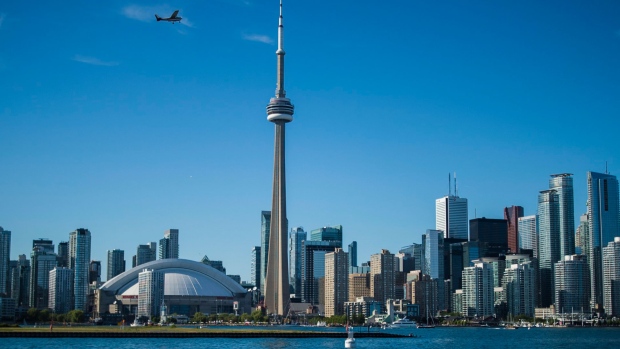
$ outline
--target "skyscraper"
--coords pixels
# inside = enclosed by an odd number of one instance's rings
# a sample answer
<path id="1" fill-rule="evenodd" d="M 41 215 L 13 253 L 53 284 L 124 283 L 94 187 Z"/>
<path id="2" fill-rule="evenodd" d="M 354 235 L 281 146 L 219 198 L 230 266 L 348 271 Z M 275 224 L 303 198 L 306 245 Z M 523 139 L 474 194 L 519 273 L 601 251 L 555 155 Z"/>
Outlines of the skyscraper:
<path id="1" fill-rule="evenodd" d="M 302 258 L 301 259 L 302 251 L 302 242 L 307 240 L 307 234 L 302 227 L 296 227 L 291 230 L 290 235 L 290 252 L 289 256 L 290 260 L 290 274 L 289 272 L 290 280 L 290 284 L 294 294 L 298 297 L 301 295 L 301 280 Z"/>
<path id="2" fill-rule="evenodd" d="M 567 173 L 551 175 L 551 178 L 549 182 L 549 188 L 556 191 L 558 198 L 558 204 L 560 244 L 560 259 L 567 255 L 573 255 L 575 252 L 574 203 L 573 184 L 572 174 Z"/>
<path id="3" fill-rule="evenodd" d="M 464 268 L 463 275 L 463 316 L 488 316 L 494 314 L 494 293 L 492 269 L 489 264 L 482 262 L 477 262 L 471 267 Z"/>
<path id="4" fill-rule="evenodd" d="M 7 231 L 0 227 L 0 294 L 4 294 L 8 295 L 10 292 L 9 274 L 11 236 L 11 232 Z"/>
<path id="5" fill-rule="evenodd" d="M 424 246 L 424 269 L 423 273 L 428 275 L 433 279 L 437 279 L 438 301 L 439 310 L 444 309 L 445 288 L 444 279 L 444 236 L 443 231 L 428 229 L 422 237 L 422 242 Z"/>
<path id="6" fill-rule="evenodd" d="M 160 239 L 159 259 L 168 259 L 172 258 L 177 259 L 179 258 L 179 229 L 169 229 L 165 231 L 163 239 Z"/>
<path id="7" fill-rule="evenodd" d="M 111 280 L 114 277 L 124 272 L 125 270 L 125 266 L 124 251 L 119 249 L 115 249 L 113 250 L 108 250 L 107 271 L 107 281 Z"/>
<path id="8" fill-rule="evenodd" d="M 371 255 L 370 287 L 371 296 L 376 301 L 384 303 L 389 299 L 395 299 L 395 261 L 394 254 L 390 253 L 388 249 L 382 249 L 380 253 Z"/>
<path id="9" fill-rule="evenodd" d="M 504 219 L 491 219 L 483 217 L 481 218 L 476 218 L 469 221 L 470 227 L 470 241 L 479 241 L 487 244 L 487 256 L 498 256 L 501 254 L 506 254 L 508 250 L 508 222 Z"/>
<path id="10" fill-rule="evenodd" d="M 589 226 L 588 230 L 590 239 L 588 261 L 590 265 L 591 285 L 591 308 L 598 308 L 602 307 L 604 302 L 603 297 L 603 287 L 602 278 L 603 274 L 602 265 L 602 248 L 610 242 L 614 241 L 614 236 L 620 231 L 619 212 L 619 202 L 618 181 L 616 177 L 612 175 L 593 172 L 587 172 L 588 195 L 587 206 L 587 215 Z"/>
<path id="11" fill-rule="evenodd" d="M 70 267 L 74 272 L 74 309 L 86 311 L 87 296 L 89 289 L 89 271 L 91 251 L 91 234 L 88 229 L 80 228 L 70 233 L 69 240 L 69 253 Z"/>
<path id="12" fill-rule="evenodd" d="M 147 316 L 150 320 L 151 316 L 156 316 L 160 313 L 158 311 L 163 302 L 164 296 L 164 284 L 165 276 L 163 272 L 150 269 L 145 269 L 139 273 L 138 284 L 138 306 L 137 317 Z"/>
<path id="13" fill-rule="evenodd" d="M 18 274 L 14 276 L 15 283 L 12 288 L 12 296 L 16 301 L 16 305 L 19 306 L 29 307 L 30 287 L 30 274 L 31 270 L 30 261 L 26 259 L 26 255 L 21 254 L 23 255 L 19 255 L 18 263 L 18 267 L 15 272 Z"/>
<path id="14" fill-rule="evenodd" d="M 43 246 L 35 245 L 31 254 L 31 263 L 29 289 L 29 306 L 39 309 L 48 308 L 49 292 L 49 272 L 57 266 L 57 257 L 52 248 L 51 251 Z"/>
<path id="15" fill-rule="evenodd" d="M 270 236 L 271 218 L 271 211 L 261 211 L 261 246 L 260 253 L 261 251 L 260 266 L 260 276 L 261 274 L 260 290 L 264 293 L 265 280 L 267 269 L 267 263 L 269 247 Z"/>
<path id="16" fill-rule="evenodd" d="M 536 299 L 536 288 L 535 269 L 530 261 L 522 263 L 512 264 L 506 269 L 503 282 L 503 286 L 504 297 L 507 303 L 509 313 L 513 316 L 524 315 L 530 317 L 534 317 L 535 313 Z"/>
<path id="17" fill-rule="evenodd" d="M 559 215 L 559 201 L 558 196 L 555 190 L 545 190 L 540 192 L 538 199 L 539 239 L 538 246 L 539 268 L 539 292 L 540 296 L 539 303 L 539 307 L 548 307 L 554 303 L 555 290 L 554 287 L 554 266 L 560 259 Z"/>
<path id="18" fill-rule="evenodd" d="M 532 255 L 538 259 L 538 222 L 537 215 L 528 215 L 530 216 L 518 217 L 518 237 L 519 241 L 518 244 L 520 252 L 523 253 L 531 251 Z"/>
<path id="19" fill-rule="evenodd" d="M 60 242 L 58 245 L 58 254 L 57 252 L 58 260 L 58 266 L 61 267 L 67 267 L 69 266 L 68 251 L 68 242 Z"/>
<path id="20" fill-rule="evenodd" d="M 285 151 L 285 124 L 293 120 L 294 107 L 286 96 L 284 85 L 284 58 L 285 52 L 283 48 L 283 28 L 282 1 L 280 1 L 280 10 L 278 34 L 277 65 L 277 85 L 275 93 L 275 97 L 271 98 L 267 108 L 267 119 L 275 124 L 274 169 L 273 189 L 269 246 L 264 295 L 267 312 L 271 314 L 286 315 L 288 311 L 289 295 L 289 287 L 287 245 L 288 222 L 286 211 Z"/>
<path id="21" fill-rule="evenodd" d="M 468 239 L 468 203 L 467 199 L 456 196 L 449 195 L 436 200 L 436 230 L 440 230 L 444 231 L 444 238 L 449 238 Z"/>
<path id="22" fill-rule="evenodd" d="M 157 260 L 157 242 L 150 242 L 150 243 L 138 245 L 136 253 L 136 263 L 134 267 L 149 262 Z"/>
<path id="23" fill-rule="evenodd" d="M 339 225 L 331 227 L 324 227 L 316 229 L 311 231 L 311 236 L 310 240 L 315 241 L 336 241 L 340 242 L 340 247 L 342 247 L 342 240 L 343 232 L 342 225 Z"/>
<path id="24" fill-rule="evenodd" d="M 357 261 L 357 243 L 356 241 L 352 241 L 348 246 L 349 266 L 352 267 L 356 267 L 358 266 Z"/>
<path id="25" fill-rule="evenodd" d="M 325 276 L 325 253 L 332 252 L 340 245 L 337 241 L 302 241 L 302 254 L 301 297 L 303 302 L 307 302 L 315 305 L 320 303 L 319 294 L 319 280 Z"/>
<path id="26" fill-rule="evenodd" d="M 74 274 L 72 269 L 61 267 L 56 267 L 49 272 L 49 299 L 48 301 L 50 309 L 57 313 L 62 314 L 66 313 L 73 309 L 74 303 L 73 299 L 74 293 L 73 288 L 74 280 Z"/>
<path id="27" fill-rule="evenodd" d="M 261 289 L 261 279 L 260 275 L 261 257 L 261 246 L 254 246 L 251 251 L 251 264 L 250 281 L 257 289 Z"/>
<path id="28" fill-rule="evenodd" d="M 603 296 L 604 300 L 604 308 L 607 315 L 616 317 L 620 316 L 620 237 L 615 237 L 613 242 L 608 243 L 607 247 L 603 247 L 603 267 L 604 271 L 603 278 L 603 286 L 604 292 Z"/>
<path id="29" fill-rule="evenodd" d="M 508 225 L 507 230 L 508 249 L 513 253 L 519 253 L 519 236 L 518 238 L 519 232 L 518 219 L 524 216 L 524 210 L 522 206 L 514 206 L 504 208 L 504 218 L 507 222 Z"/>
<path id="30" fill-rule="evenodd" d="M 93 282 L 100 283 L 101 281 L 102 268 L 101 261 L 93 260 L 91 260 L 89 266 L 89 274 L 88 283 L 92 285 Z"/>
<path id="31" fill-rule="evenodd" d="M 589 293 L 590 291 L 588 266 L 585 255 L 571 255 L 569 256 L 564 256 L 563 259 L 555 264 L 555 308 L 559 312 L 566 312 L 576 310 L 581 311 L 581 309 L 587 310 L 589 305 L 590 297 Z"/>
<path id="32" fill-rule="evenodd" d="M 325 256 L 325 316 L 330 317 L 334 315 L 340 315 L 344 314 L 344 303 L 348 301 L 348 271 L 349 267 L 348 262 L 348 255 L 340 248 L 336 248 L 334 252 L 327 253 Z"/>

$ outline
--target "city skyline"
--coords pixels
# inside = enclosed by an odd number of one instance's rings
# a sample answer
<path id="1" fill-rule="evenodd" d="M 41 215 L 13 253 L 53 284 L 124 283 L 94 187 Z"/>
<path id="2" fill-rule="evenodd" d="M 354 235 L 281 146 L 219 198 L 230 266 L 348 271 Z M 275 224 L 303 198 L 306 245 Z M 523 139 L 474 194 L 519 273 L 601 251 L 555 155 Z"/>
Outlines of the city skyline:
<path id="1" fill-rule="evenodd" d="M 288 182 L 289 227 L 302 226 L 308 231 L 324 226 L 341 225 L 346 229 L 343 245 L 356 240 L 361 262 L 382 248 L 395 251 L 435 226 L 434 199 L 448 195 L 446 173 L 458 172 L 460 194 L 469 200 L 469 217 L 502 218 L 503 207 L 523 206 L 525 215 L 535 214 L 537 193 L 548 187 L 549 174 L 573 172 L 575 220 L 586 211 L 586 171 L 604 173 L 606 160 L 612 175 L 620 174 L 613 130 L 618 129 L 618 71 L 615 64 L 620 53 L 620 29 L 610 15 L 619 11 L 618 3 L 581 4 L 535 3 L 438 6 L 431 4 L 397 2 L 398 9 L 374 4 L 362 9 L 351 1 L 287 3 L 287 47 L 292 57 L 287 66 L 288 91 L 299 107 L 295 128 L 289 135 Z M 31 10 L 26 4 L 12 3 L 0 8 L 0 38 L 10 46 L 29 41 L 29 47 L 0 53 L 0 70 L 7 78 L 0 82 L 0 139 L 0 158 L 6 169 L 0 182 L 0 225 L 12 232 L 11 260 L 31 252 L 31 241 L 38 237 L 67 242 L 69 233 L 81 226 L 92 232 L 92 259 L 106 261 L 106 250 L 122 249 L 130 256 L 138 245 L 161 238 L 162 231 L 171 227 L 180 229 L 181 258 L 197 260 L 206 254 L 217 260 L 223 260 L 229 272 L 249 281 L 250 249 L 260 244 L 259 211 L 269 209 L 271 166 L 263 160 L 272 155 L 272 134 L 261 113 L 265 97 L 273 92 L 274 4 L 223 2 L 185 5 L 181 10 L 186 26 L 142 21 L 140 15 L 151 10 L 144 1 L 131 6 L 115 1 L 108 5 L 86 4 L 77 10 L 48 3 Z M 61 11 L 70 15 L 72 23 L 61 23 L 49 15 Z M 588 121 L 600 127 L 590 134 L 581 126 Z M 240 242 L 231 247 L 230 234 L 240 234 Z M 106 36 L 95 35 L 104 20 Z M 235 128 L 228 121 L 236 116 Z"/>

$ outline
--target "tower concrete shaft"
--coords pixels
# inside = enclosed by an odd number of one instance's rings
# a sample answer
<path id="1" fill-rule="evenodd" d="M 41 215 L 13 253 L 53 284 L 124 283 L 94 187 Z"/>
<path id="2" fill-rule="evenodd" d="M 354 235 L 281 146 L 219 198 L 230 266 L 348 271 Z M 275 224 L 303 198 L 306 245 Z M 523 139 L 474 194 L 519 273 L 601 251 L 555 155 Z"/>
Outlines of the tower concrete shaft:
<path id="1" fill-rule="evenodd" d="M 284 82 L 284 64 L 283 33 L 282 0 L 280 2 L 280 12 L 278 32 L 277 67 L 277 84 L 275 97 L 271 98 L 267 108 L 267 119 L 275 124 L 274 167 L 273 189 L 267 269 L 265 280 L 264 295 L 265 304 L 268 313 L 283 316 L 287 315 L 290 296 L 289 286 L 288 251 L 288 222 L 286 212 L 285 149 L 285 124 L 293 119 L 294 108 L 289 99 L 285 97 Z"/>

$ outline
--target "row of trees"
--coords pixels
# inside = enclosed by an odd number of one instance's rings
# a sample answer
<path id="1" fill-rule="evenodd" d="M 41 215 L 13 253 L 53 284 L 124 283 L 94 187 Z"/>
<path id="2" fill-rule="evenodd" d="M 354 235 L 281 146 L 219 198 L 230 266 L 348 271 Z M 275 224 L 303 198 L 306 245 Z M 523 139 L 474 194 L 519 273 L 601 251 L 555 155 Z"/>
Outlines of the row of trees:
<path id="1" fill-rule="evenodd" d="M 59 322 L 80 323 L 85 321 L 85 316 L 83 310 L 72 310 L 65 314 L 60 314 L 54 313 L 47 309 L 40 310 L 35 308 L 30 308 L 26 313 L 23 319 L 28 322 L 48 322 L 50 321 Z"/>

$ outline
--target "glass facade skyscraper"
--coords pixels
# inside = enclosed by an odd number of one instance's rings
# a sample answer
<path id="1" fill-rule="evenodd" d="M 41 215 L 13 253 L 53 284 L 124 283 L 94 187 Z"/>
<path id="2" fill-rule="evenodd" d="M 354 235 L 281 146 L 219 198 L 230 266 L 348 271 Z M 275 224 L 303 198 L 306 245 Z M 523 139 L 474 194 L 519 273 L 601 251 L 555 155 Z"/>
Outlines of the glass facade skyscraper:
<path id="1" fill-rule="evenodd" d="M 311 235 L 310 240 L 315 241 L 336 241 L 340 243 L 338 247 L 342 248 L 342 244 L 343 232 L 342 225 L 338 225 L 330 227 L 324 227 L 317 229 L 311 231 Z"/>
<path id="2" fill-rule="evenodd" d="M 125 270 L 125 266 L 124 251 L 119 249 L 115 249 L 113 250 L 108 250 L 107 271 L 107 281 L 111 280 L 114 277 L 124 272 Z"/>
<path id="3" fill-rule="evenodd" d="M 567 255 L 573 255 L 575 252 L 575 232 L 574 209 L 573 179 L 571 174 L 565 173 L 552 175 L 549 184 L 549 188 L 556 191 L 558 198 L 559 229 L 560 245 L 560 259 Z"/>
<path id="4" fill-rule="evenodd" d="M 88 229 L 80 228 L 70 233 L 69 240 L 69 253 L 70 267 L 74 272 L 74 309 L 78 310 L 87 311 L 87 297 L 89 290 L 88 284 L 89 276 L 89 271 L 91 252 L 91 234 Z"/>
<path id="5" fill-rule="evenodd" d="M 456 196 L 449 195 L 436 200 L 436 230 L 440 230 L 444 231 L 444 238 L 469 239 L 468 232 L 468 203 L 467 199 Z"/>
<path id="6" fill-rule="evenodd" d="M 528 215 L 530 216 L 518 217 L 518 226 L 519 232 L 518 237 L 520 242 L 518 243 L 520 252 L 525 250 L 532 251 L 532 255 L 537 258 L 538 256 L 538 222 L 537 215 Z"/>
<path id="7" fill-rule="evenodd" d="M 260 288 L 261 292 L 264 292 L 264 285 L 267 268 L 267 263 L 269 246 L 271 219 L 271 211 L 261 211 L 261 245 L 260 254 L 261 252 L 260 261 L 261 266 L 260 269 Z"/>
<path id="8" fill-rule="evenodd" d="M 9 285 L 10 287 L 9 278 L 9 272 L 11 237 L 11 232 L 3 229 L 4 228 L 0 227 L 0 294 L 10 294 Z"/>
<path id="9" fill-rule="evenodd" d="M 294 294 L 298 297 L 301 295 L 301 281 L 302 257 L 301 259 L 302 251 L 302 242 L 307 240 L 307 234 L 302 227 L 296 227 L 291 230 L 289 237 L 289 266 L 290 270 L 289 273 L 289 283 Z"/>
<path id="10" fill-rule="evenodd" d="M 165 231 L 163 239 L 160 239 L 159 254 L 159 259 L 170 259 L 168 258 L 179 259 L 179 229 L 169 229 Z"/>
<path id="11" fill-rule="evenodd" d="M 539 241 L 538 249 L 539 263 L 539 290 L 540 294 L 539 307 L 548 307 L 554 303 L 554 296 L 555 292 L 554 285 L 554 266 L 560 259 L 559 205 L 559 201 L 558 196 L 555 190 L 546 190 L 540 192 L 538 197 Z"/>
<path id="12" fill-rule="evenodd" d="M 589 226 L 588 232 L 590 237 L 589 250 L 589 258 L 591 281 L 591 307 L 596 308 L 602 307 L 604 302 L 603 295 L 603 285 L 602 278 L 603 274 L 602 263 L 602 249 L 610 242 L 614 242 L 614 235 L 620 231 L 619 214 L 619 202 L 618 181 L 616 177 L 612 175 L 593 172 L 587 172 L 588 197 L 587 204 L 587 211 Z"/>

